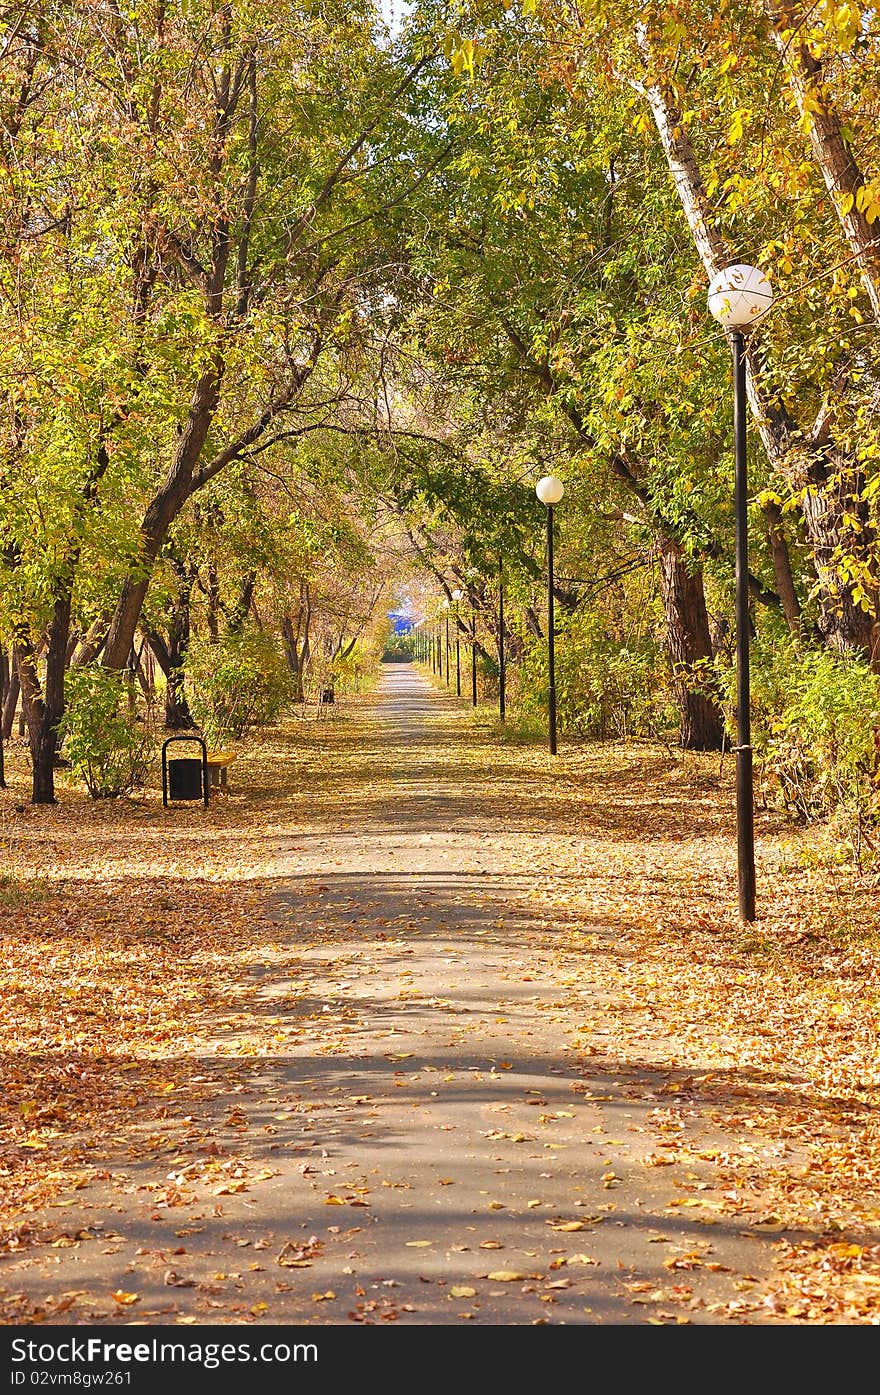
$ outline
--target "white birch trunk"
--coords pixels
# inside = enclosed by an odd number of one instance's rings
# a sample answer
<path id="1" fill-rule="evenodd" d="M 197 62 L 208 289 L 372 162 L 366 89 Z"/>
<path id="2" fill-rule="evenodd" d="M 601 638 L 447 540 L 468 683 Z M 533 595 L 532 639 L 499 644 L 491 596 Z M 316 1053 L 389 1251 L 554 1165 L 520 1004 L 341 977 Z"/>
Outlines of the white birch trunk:
<path id="1" fill-rule="evenodd" d="M 828 442 L 820 446 L 799 430 L 784 409 L 767 397 L 751 353 L 745 362 L 749 405 L 770 465 L 797 491 L 802 491 L 802 513 L 816 568 L 820 631 L 828 644 L 844 652 L 858 651 L 879 659 L 880 635 L 870 616 L 853 602 L 851 582 L 840 571 L 841 554 L 863 552 L 871 540 L 861 524 L 857 535 L 847 526 L 847 517 L 859 517 L 863 511 L 856 497 L 860 475 L 858 464 L 845 458 Z M 630 81 L 649 104 L 675 186 L 700 258 L 710 279 L 735 259 L 710 219 L 709 203 L 696 155 L 671 88 L 655 77 L 643 82 Z M 636 42 L 650 74 L 660 71 L 646 26 L 639 24 L 636 29 Z"/>
<path id="2" fill-rule="evenodd" d="M 773 38 L 785 68 L 805 128 L 808 132 L 814 155 L 845 237 L 858 266 L 863 286 L 876 316 L 880 320 L 880 229 L 870 224 L 859 205 L 860 195 L 866 184 L 863 174 L 842 133 L 840 120 L 821 76 L 821 66 L 807 46 L 798 40 L 798 32 L 805 19 L 797 6 L 768 5 L 768 13 L 774 25 Z"/>

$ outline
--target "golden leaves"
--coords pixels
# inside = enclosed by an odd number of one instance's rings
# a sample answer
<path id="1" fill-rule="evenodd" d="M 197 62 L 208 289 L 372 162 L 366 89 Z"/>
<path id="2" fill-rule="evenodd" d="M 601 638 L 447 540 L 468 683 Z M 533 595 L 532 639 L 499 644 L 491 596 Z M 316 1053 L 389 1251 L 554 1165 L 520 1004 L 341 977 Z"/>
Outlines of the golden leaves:
<path id="1" fill-rule="evenodd" d="M 290 1268 L 310 1268 L 314 1260 L 320 1256 L 323 1250 L 323 1244 L 316 1236 L 312 1236 L 306 1244 L 298 1244 L 292 1241 L 287 1241 L 276 1257 L 276 1261 L 280 1266 Z"/>
<path id="2" fill-rule="evenodd" d="M 565 875 L 537 886 L 520 946 L 542 1004 L 527 1010 L 536 1041 L 518 1037 L 519 1016 L 485 1050 L 476 1079 L 493 1100 L 511 1102 L 503 1128 L 484 1130 L 477 1144 L 483 1155 L 502 1155 L 523 1179 L 516 1188 L 499 1179 L 475 1202 L 476 1221 L 494 1236 L 468 1245 L 510 1265 L 484 1277 L 510 1292 L 510 1304 L 556 1302 L 567 1319 L 567 1293 L 587 1285 L 594 1266 L 610 1274 L 628 1212 L 597 1196 L 640 1166 L 642 1216 L 649 1228 L 663 1224 L 675 1250 L 662 1264 L 663 1289 L 634 1275 L 626 1294 L 662 1308 L 692 1303 L 702 1274 L 723 1274 L 725 1235 L 712 1231 L 717 1257 L 692 1237 L 720 1216 L 753 1231 L 756 1251 L 767 1254 L 784 1230 L 807 1217 L 810 1245 L 778 1245 L 784 1288 L 778 1312 L 818 1322 L 878 1311 L 878 1263 L 859 1209 L 867 1208 L 878 1142 L 868 1125 L 878 1081 L 869 1005 L 880 983 L 867 935 L 877 921 L 874 902 L 866 896 L 857 905 L 869 932 L 842 948 L 831 932 L 818 931 L 830 887 L 821 870 L 780 872 L 772 860 L 778 845 L 767 839 L 767 880 L 774 897 L 755 943 L 744 940 L 722 896 L 730 892 L 729 842 L 716 833 L 730 791 L 696 758 L 688 764 L 646 750 L 575 751 L 572 789 L 561 784 L 548 811 L 547 838 Z M 44 993 L 61 1032 L 93 1033 L 96 1047 L 64 1048 L 34 1017 L 25 1046 L 75 1071 L 41 1093 L 32 1078 L 17 1083 L 16 1168 L 38 1168 L 45 1187 L 68 1199 L 82 1177 L 70 1166 L 48 1175 L 61 1139 L 93 1113 L 130 1141 L 144 1100 L 150 1110 L 150 1153 L 161 1161 L 148 1200 L 164 1209 L 204 1190 L 260 1203 L 257 1182 L 271 1174 L 248 1161 L 244 1150 L 291 1140 L 320 1142 L 323 1121 L 342 1116 L 351 1134 L 378 1127 L 368 1109 L 395 1094 L 394 1109 L 433 1099 L 454 1109 L 456 1088 L 466 1076 L 453 1051 L 383 1049 L 411 1041 L 398 1032 L 383 1035 L 373 1059 L 379 1069 L 362 1075 L 340 1068 L 338 1089 L 229 1106 L 224 1090 L 245 1080 L 243 1057 L 259 1068 L 291 1049 L 287 1024 L 295 1017 L 305 984 L 255 898 L 239 907 L 236 871 L 216 867 L 217 882 L 183 877 L 181 852 L 157 847 L 146 824 L 149 851 L 181 916 L 192 897 L 192 921 L 179 932 L 150 926 L 150 937 L 139 946 L 136 898 L 151 902 L 150 880 L 133 878 L 118 907 L 109 905 L 99 879 L 73 889 L 66 927 L 52 932 L 53 969 L 76 994 L 60 996 L 33 921 L 14 946 L 29 990 Z M 309 933 L 316 949 L 341 942 L 321 1026 L 301 1017 L 296 1050 L 351 1054 L 358 1011 L 337 983 L 355 983 L 377 961 L 348 959 L 348 946 L 369 939 L 369 954 L 386 956 L 393 947 L 395 976 L 407 926 L 384 916 L 397 938 L 374 945 L 371 932 L 332 921 L 325 900 Z M 336 1268 L 328 1271 L 317 1239 L 272 1241 L 271 1279 L 306 1303 L 329 1304 L 334 1291 L 348 1298 Z M 367 1205 L 337 1156 L 325 1161 L 317 1147 L 299 1164 L 293 1182 L 308 1188 L 327 1235 L 344 1233 L 339 1207 Z M 591 1038 L 583 1047 L 565 1048 L 558 1079 L 542 1072 L 527 1091 L 501 1073 L 538 1045 L 536 1022 L 569 1043 L 574 1028 Z M 454 1178 L 441 1206 L 469 1182 L 463 1146 L 438 1166 L 426 1198 L 409 1192 L 414 1238 L 402 1244 L 419 1250 L 433 1248 L 416 1219 Z M 462 1279 L 436 1239 L 424 1285 L 449 1281 L 445 1294 L 482 1319 L 476 1280 Z M 554 1136 L 595 1142 L 571 1170 L 582 1191 L 537 1178 L 557 1160 L 542 1140 Z M 362 1290 L 348 1318 L 355 1322 L 394 1321 L 409 1309 Z M 289 976 L 284 997 L 261 1017 L 254 988 L 277 976 Z M 757 1279 L 726 1280 L 747 1313 L 767 1301 Z M 261 967 L 252 984 L 226 980 L 220 993 L 217 968 L 233 953 L 244 968 Z M 259 837 L 231 824 L 224 845 L 247 850 L 259 875 Z M 593 1254 L 564 1252 L 577 1235 L 606 1222 Z M 522 1234 L 540 1231 L 547 1250 L 520 1269 Z M 631 1108 L 635 1130 L 616 1142 L 601 1131 Z M 177 1156 L 173 1121 L 187 1111 L 191 1152 Z M 223 1094 L 224 1108 L 203 1135 L 201 1103 Z M 518 993 L 521 964 L 512 951 L 505 972 Z M 200 858 L 209 839 L 196 828 L 186 846 Z M 395 1189 L 418 1183 L 388 1180 L 382 1203 L 400 1200 Z M 685 837 L 686 819 L 704 819 L 709 831 Z M 225 1061 L 208 1034 L 223 1021 Z M 518 931 L 510 917 L 503 932 L 505 954 Z M 539 771 L 511 775 L 534 791 Z M 545 945 L 539 914 L 553 927 L 552 946 Z M 811 1217 L 829 1218 L 827 1235 L 819 1236 Z M 564 840 L 583 836 L 577 861 Z M 605 792 L 615 790 L 613 835 Z M 391 1090 L 398 1065 L 408 1090 Z M 530 1213 L 546 1205 L 546 1231 Z M 431 1017 L 447 1020 L 448 1007 L 431 1006 Z M 283 1025 L 288 1045 L 279 1050 L 274 1037 Z"/>

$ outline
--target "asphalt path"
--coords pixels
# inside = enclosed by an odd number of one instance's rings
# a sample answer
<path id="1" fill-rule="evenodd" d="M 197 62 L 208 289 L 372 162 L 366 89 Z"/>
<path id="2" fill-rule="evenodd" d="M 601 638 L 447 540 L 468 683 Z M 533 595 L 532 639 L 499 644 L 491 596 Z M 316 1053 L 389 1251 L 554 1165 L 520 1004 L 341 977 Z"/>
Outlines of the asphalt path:
<path id="1" fill-rule="evenodd" d="M 60 1215 L 71 1243 L 39 1247 L 5 1259 L 0 1275 L 4 1290 L 83 1294 L 61 1321 L 505 1324 L 723 1323 L 762 1320 L 740 1298 L 770 1269 L 772 1238 L 688 1197 L 711 1196 L 712 1170 L 695 1155 L 719 1142 L 711 1117 L 675 1098 L 675 1072 L 611 1070 L 573 1053 L 563 1022 L 583 953 L 562 938 L 536 888 L 548 857 L 546 836 L 499 786 L 491 759 L 437 767 L 434 751 L 438 730 L 464 754 L 472 732 L 465 710 L 409 666 L 388 666 L 377 694 L 341 731 L 336 785 L 314 828 L 275 839 L 276 889 L 271 903 L 283 952 L 248 970 L 252 1007 L 284 1022 L 313 1023 L 279 1056 L 249 1063 L 236 1089 L 192 1106 L 191 1137 L 213 1135 L 221 1152 L 246 1133 L 251 1183 L 210 1202 L 200 1193 L 172 1209 L 154 1203 L 155 1157 L 133 1161 L 108 1137 L 106 1183 L 94 1182 Z M 613 980 L 614 924 L 601 928 L 609 976 L 593 971 L 571 1011 L 597 1022 Z M 692 1148 L 685 1195 L 681 1168 L 645 1165 L 665 1119 Z M 354 799 L 345 775 L 347 759 L 377 771 L 373 797 Z M 108 1297 L 112 1292 L 137 1292 L 137 1312 Z M 178 1121 L 175 1147 L 185 1156 L 186 1126 Z"/>

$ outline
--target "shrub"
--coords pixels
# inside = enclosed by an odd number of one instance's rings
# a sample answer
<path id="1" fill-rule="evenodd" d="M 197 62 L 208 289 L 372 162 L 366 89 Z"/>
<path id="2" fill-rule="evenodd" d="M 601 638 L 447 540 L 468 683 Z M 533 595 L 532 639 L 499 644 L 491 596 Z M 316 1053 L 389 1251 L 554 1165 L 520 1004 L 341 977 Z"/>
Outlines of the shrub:
<path id="1" fill-rule="evenodd" d="M 758 772 L 777 804 L 802 823 L 830 817 L 834 830 L 849 846 L 858 862 L 874 842 L 871 831 L 880 821 L 880 678 L 864 662 L 819 650 L 799 655 L 792 646 L 782 645 L 770 656 L 757 654 L 754 666 L 753 699 L 754 742 L 759 760 Z"/>
<path id="2" fill-rule="evenodd" d="M 556 679 L 559 728 L 598 740 L 653 736 L 675 726 L 677 718 L 664 662 L 650 635 L 636 636 L 632 644 L 624 645 L 608 631 L 599 613 L 584 611 L 559 619 L 556 647 Z M 548 685 L 546 640 L 530 641 L 519 682 L 524 706 L 547 706 Z"/>
<path id="3" fill-rule="evenodd" d="M 413 661 L 414 653 L 412 642 L 407 638 L 396 636 L 387 642 L 381 656 L 382 663 L 408 663 Z"/>
<path id="4" fill-rule="evenodd" d="M 123 674 L 95 665 L 70 670 L 66 679 L 66 711 L 61 726 L 66 752 L 74 774 L 84 780 L 92 799 L 124 796 L 144 784 L 155 754 L 154 740 L 150 721 L 143 722 L 129 706 L 127 682 Z"/>
<path id="5" fill-rule="evenodd" d="M 251 726 L 272 724 L 293 699 L 293 687 L 290 673 L 282 655 L 271 639 L 261 633 L 248 630 L 225 636 L 215 642 L 200 639 L 191 645 L 186 661 L 186 684 L 190 709 L 210 746 L 217 746 L 231 738 L 240 738 Z"/>

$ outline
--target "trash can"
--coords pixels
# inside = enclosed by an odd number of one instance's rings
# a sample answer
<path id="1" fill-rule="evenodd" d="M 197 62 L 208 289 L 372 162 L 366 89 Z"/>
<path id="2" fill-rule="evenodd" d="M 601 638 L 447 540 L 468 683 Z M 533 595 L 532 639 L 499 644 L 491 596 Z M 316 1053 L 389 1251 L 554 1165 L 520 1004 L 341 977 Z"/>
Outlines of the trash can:
<path id="1" fill-rule="evenodd" d="M 162 760 L 163 806 L 167 807 L 170 802 L 201 800 L 207 808 L 209 800 L 209 780 L 206 743 L 202 737 L 188 735 L 169 737 L 162 745 Z M 172 744 L 180 742 L 189 743 L 200 748 L 200 756 L 177 756 L 169 758 L 168 749 Z"/>

